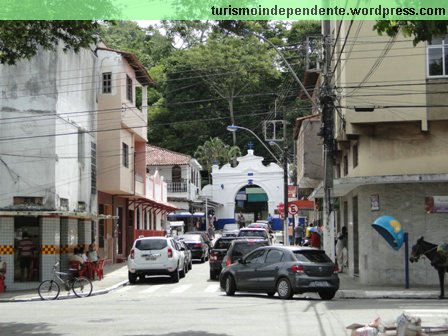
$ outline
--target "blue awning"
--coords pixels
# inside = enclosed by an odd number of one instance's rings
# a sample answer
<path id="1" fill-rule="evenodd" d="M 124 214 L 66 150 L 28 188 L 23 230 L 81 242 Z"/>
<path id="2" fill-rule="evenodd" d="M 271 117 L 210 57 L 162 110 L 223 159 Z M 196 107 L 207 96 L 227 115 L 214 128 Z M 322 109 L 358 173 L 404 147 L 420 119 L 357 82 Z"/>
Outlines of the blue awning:
<path id="1" fill-rule="evenodd" d="M 404 235 L 402 227 L 399 221 L 393 217 L 389 216 L 381 216 L 373 222 L 372 226 L 386 241 L 391 247 L 398 251 L 401 247 L 403 243 L 404 239 Z"/>

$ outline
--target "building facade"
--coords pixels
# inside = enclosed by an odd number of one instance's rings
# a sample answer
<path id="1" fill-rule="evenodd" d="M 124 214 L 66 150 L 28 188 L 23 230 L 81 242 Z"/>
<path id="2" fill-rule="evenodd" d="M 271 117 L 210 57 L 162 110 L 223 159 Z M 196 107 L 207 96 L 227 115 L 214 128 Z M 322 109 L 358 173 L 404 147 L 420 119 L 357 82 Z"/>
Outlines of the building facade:
<path id="1" fill-rule="evenodd" d="M 349 246 L 349 274 L 359 277 L 361 282 L 368 284 L 404 284 L 405 259 L 404 246 L 397 252 L 370 226 L 380 216 L 387 215 L 396 218 L 401 224 L 404 231 L 408 232 L 410 246 L 422 235 L 426 240 L 439 244 L 448 240 L 446 227 L 447 211 L 443 205 L 447 198 L 448 178 L 447 142 L 448 138 L 446 131 L 448 124 L 446 97 L 443 93 L 448 83 L 445 49 L 448 39 L 434 38 L 432 43 L 423 43 L 413 46 L 412 39 L 400 35 L 394 38 L 377 35 L 373 30 L 373 22 L 351 22 L 334 21 L 332 27 L 335 49 L 332 66 L 335 70 L 333 78 L 337 94 L 335 102 L 336 108 L 333 127 L 335 144 L 333 155 L 334 185 L 332 192 L 335 198 L 334 217 L 337 229 L 344 225 L 348 228 Z M 437 275 L 428 262 L 410 266 L 410 284 L 438 284 Z M 322 187 L 317 187 L 314 197 L 322 197 Z M 350 41 L 350 45 L 344 47 L 344 40 Z M 337 32 L 342 38 L 336 39 Z"/>
<path id="2" fill-rule="evenodd" d="M 41 50 L 30 60 L 21 60 L 15 66 L 1 65 L 0 72 L 3 79 L 3 97 L 0 103 L 0 154 L 0 258 L 7 263 L 6 284 L 8 289 L 36 288 L 40 280 L 50 277 L 53 266 L 58 259 L 62 265 L 67 264 L 69 254 L 77 244 L 87 246 L 92 240 L 92 223 L 97 213 L 95 150 L 97 145 L 96 130 L 96 68 L 97 56 L 89 49 L 84 49 L 77 53 L 64 51 L 60 47 L 54 52 Z M 31 252 L 27 259 L 20 253 L 21 241 L 26 235 L 31 241 Z"/>

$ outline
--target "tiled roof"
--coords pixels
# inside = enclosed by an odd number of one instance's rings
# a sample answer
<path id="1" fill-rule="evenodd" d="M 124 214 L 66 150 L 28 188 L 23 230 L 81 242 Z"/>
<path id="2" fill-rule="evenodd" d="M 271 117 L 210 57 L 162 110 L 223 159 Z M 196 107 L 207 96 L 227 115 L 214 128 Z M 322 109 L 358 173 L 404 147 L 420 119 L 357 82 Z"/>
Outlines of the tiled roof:
<path id="1" fill-rule="evenodd" d="M 188 165 L 193 157 L 189 155 L 179 153 L 155 146 L 147 145 L 147 150 L 146 161 L 147 165 Z"/>

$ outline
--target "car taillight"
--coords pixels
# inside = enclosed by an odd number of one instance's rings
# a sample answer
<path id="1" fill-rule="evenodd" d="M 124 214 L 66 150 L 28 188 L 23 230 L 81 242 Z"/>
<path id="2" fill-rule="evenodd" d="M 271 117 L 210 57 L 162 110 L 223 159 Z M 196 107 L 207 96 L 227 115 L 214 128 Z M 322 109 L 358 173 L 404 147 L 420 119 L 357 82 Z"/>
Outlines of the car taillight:
<path id="1" fill-rule="evenodd" d="M 230 257 L 226 259 L 226 266 L 230 266 L 232 263 L 232 261 Z"/>
<path id="2" fill-rule="evenodd" d="M 201 243 L 195 243 L 194 246 L 197 247 L 202 247 L 203 244 Z"/>
<path id="3" fill-rule="evenodd" d="M 209 260 L 212 261 L 217 261 L 218 259 L 218 253 L 216 252 L 212 252 L 210 255 L 210 256 Z"/>
<path id="4" fill-rule="evenodd" d="M 168 248 L 168 258 L 172 258 L 173 256 L 173 250 L 170 248 Z"/>
<path id="5" fill-rule="evenodd" d="M 135 257 L 135 253 L 134 249 L 131 249 L 130 254 L 130 259 L 134 259 Z"/>
<path id="6" fill-rule="evenodd" d="M 339 273 L 339 270 L 338 266 L 335 265 L 333 271 L 333 273 Z"/>
<path id="7" fill-rule="evenodd" d="M 304 267 L 301 265 L 294 265 L 291 267 L 291 271 L 294 273 L 304 273 Z"/>

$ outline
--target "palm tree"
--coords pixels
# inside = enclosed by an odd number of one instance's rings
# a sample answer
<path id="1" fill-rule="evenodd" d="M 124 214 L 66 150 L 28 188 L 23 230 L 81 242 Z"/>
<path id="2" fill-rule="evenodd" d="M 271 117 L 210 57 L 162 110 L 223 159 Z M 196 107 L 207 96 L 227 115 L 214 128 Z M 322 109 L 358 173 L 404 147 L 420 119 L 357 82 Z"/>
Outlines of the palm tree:
<path id="1" fill-rule="evenodd" d="M 232 146 L 226 145 L 220 138 L 217 137 L 208 139 L 203 145 L 198 146 L 193 156 L 200 162 L 203 167 L 208 173 L 208 183 L 212 182 L 211 181 L 211 173 L 213 164 L 217 163 L 221 165 L 227 163 L 229 163 L 241 154 L 241 151 L 238 146 Z"/>

